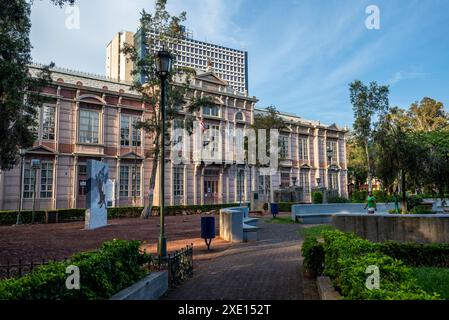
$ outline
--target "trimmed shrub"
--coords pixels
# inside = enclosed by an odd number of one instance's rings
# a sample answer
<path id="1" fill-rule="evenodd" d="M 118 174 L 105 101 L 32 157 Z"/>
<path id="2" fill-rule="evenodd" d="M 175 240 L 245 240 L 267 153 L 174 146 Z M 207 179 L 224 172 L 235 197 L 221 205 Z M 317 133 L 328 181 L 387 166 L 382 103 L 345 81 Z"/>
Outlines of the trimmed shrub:
<path id="1" fill-rule="evenodd" d="M 442 267 L 449 268 L 449 244 L 428 244 L 406 243 L 399 243 L 391 241 L 381 243 L 377 244 L 378 250 L 384 254 L 391 256 L 402 261 L 407 265 L 415 267 Z"/>
<path id="2" fill-rule="evenodd" d="M 108 219 L 129 218 L 136 218 L 140 217 L 142 212 L 144 208 L 142 207 L 117 207 L 115 208 L 108 208 Z"/>
<path id="3" fill-rule="evenodd" d="M 319 274 L 320 270 L 320 263 L 324 263 L 323 273 L 331 278 L 334 285 L 346 299 L 365 300 L 420 300 L 439 299 L 437 295 L 429 294 L 420 288 L 410 269 L 400 260 L 386 254 L 387 249 L 381 250 L 382 244 L 375 244 L 351 234 L 335 231 L 323 231 L 324 244 L 320 244 L 317 239 L 306 239 L 304 252 L 306 267 Z M 380 289 L 369 290 L 366 286 L 367 275 L 366 271 L 369 265 L 379 267 L 380 275 Z"/>
<path id="4" fill-rule="evenodd" d="M 351 202 L 347 199 L 343 197 L 337 196 L 332 196 L 328 197 L 328 203 L 348 203 Z"/>
<path id="5" fill-rule="evenodd" d="M 16 224 L 18 211 L 0 211 L 0 225 L 12 225 Z M 21 211 L 21 222 L 24 223 L 31 223 L 32 219 L 32 211 Z M 44 211 L 38 210 L 40 211 L 35 211 L 35 220 L 34 218 L 35 223 L 45 223 L 45 211 Z"/>
<path id="6" fill-rule="evenodd" d="M 51 212 L 57 212 L 58 216 L 58 222 L 61 223 L 71 222 L 78 221 L 84 221 L 85 213 L 85 209 L 58 209 L 60 210 L 48 211 Z"/>
<path id="7" fill-rule="evenodd" d="M 239 207 L 241 203 L 234 203 L 232 204 L 221 204 L 199 205 L 189 205 L 185 206 L 181 205 L 175 206 L 168 206 L 164 208 L 166 215 L 176 215 L 183 214 L 183 212 L 188 212 L 186 213 L 192 214 L 208 212 L 221 209 L 233 207 Z M 159 211 L 159 206 L 153 206 L 152 210 L 154 215 L 158 215 Z M 246 203 L 242 203 L 242 205 L 250 205 Z"/>
<path id="8" fill-rule="evenodd" d="M 314 191 L 312 194 L 312 198 L 313 204 L 322 204 L 323 202 L 323 193 L 319 191 Z"/>
<path id="9" fill-rule="evenodd" d="M 76 254 L 68 262 L 55 262 L 40 267 L 33 272 L 20 278 L 0 281 L 0 300 L 41 300 L 94 299 L 107 299 L 120 291 L 136 282 L 145 276 L 146 272 L 143 266 L 149 257 L 139 251 L 140 243 L 136 241 L 113 240 L 105 243 L 98 251 Z M 65 269 L 70 265 L 78 266 L 80 273 L 80 290 L 68 290 L 65 283 L 68 276 Z"/>

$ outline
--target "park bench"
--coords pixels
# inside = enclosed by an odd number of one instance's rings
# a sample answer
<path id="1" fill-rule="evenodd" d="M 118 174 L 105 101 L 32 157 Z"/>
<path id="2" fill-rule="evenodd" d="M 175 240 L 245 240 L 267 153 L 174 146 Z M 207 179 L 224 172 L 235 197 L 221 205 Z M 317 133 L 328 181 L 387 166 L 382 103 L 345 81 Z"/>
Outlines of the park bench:
<path id="1" fill-rule="evenodd" d="M 258 241 L 258 232 L 260 228 L 257 225 L 260 219 L 254 218 L 249 217 L 249 208 L 245 206 L 246 207 L 236 207 L 221 209 L 220 212 L 220 237 L 227 241 L 235 242 L 239 242 Z"/>

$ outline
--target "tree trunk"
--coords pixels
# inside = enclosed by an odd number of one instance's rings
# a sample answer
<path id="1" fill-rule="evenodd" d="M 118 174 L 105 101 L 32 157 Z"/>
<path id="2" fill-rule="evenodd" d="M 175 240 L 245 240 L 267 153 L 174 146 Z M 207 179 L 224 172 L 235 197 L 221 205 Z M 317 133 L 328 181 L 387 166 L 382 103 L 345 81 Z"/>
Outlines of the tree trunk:
<path id="1" fill-rule="evenodd" d="M 368 145 L 368 141 L 366 141 L 365 146 L 366 155 L 367 159 L 367 170 L 368 168 L 367 174 L 368 186 L 368 190 L 369 192 L 372 191 L 372 182 L 371 169 L 370 158 Z"/>
<path id="2" fill-rule="evenodd" d="M 407 213 L 407 208 L 406 189 L 405 171 L 401 169 L 401 186 L 402 200 L 401 198 L 402 213 L 405 214 Z"/>
<path id="3" fill-rule="evenodd" d="M 149 200 L 147 204 L 145 206 L 141 214 L 141 218 L 147 219 L 151 216 L 152 212 L 153 204 L 154 193 L 156 178 L 157 171 L 158 167 L 158 163 L 160 144 L 159 139 L 160 141 L 160 135 L 161 134 L 157 133 L 155 139 L 155 147 L 153 157 L 152 167 L 149 186 Z"/>

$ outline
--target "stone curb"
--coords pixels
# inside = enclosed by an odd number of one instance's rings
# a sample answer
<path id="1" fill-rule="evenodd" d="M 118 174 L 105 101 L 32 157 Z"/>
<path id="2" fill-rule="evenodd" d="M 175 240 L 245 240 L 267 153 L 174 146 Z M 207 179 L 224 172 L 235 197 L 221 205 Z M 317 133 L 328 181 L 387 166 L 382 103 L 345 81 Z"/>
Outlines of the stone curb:
<path id="1" fill-rule="evenodd" d="M 332 285 L 331 279 L 329 277 L 321 276 L 317 278 L 317 286 L 319 295 L 321 300 L 342 300 L 343 298 L 334 288 Z"/>

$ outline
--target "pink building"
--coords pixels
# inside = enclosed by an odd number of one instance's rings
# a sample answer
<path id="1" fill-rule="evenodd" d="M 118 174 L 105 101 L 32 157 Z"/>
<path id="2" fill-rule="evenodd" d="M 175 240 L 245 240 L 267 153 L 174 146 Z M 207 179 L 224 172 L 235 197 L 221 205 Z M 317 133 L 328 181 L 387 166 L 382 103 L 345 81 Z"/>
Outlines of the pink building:
<path id="1" fill-rule="evenodd" d="M 23 210 L 32 208 L 34 183 L 36 183 L 36 209 L 84 208 L 86 204 L 86 162 L 90 159 L 108 162 L 112 189 L 112 206 L 142 206 L 147 198 L 152 162 L 151 156 L 152 141 L 150 137 L 132 126 L 134 122 L 151 116 L 149 106 L 144 104 L 139 94 L 131 91 L 129 83 L 119 82 L 103 77 L 56 68 L 52 72 L 53 84 L 44 91 L 50 102 L 45 104 L 39 112 L 39 126 L 35 128 L 37 140 L 32 148 L 25 152 L 23 174 L 23 189 L 20 191 L 20 164 L 8 171 L 0 172 L 0 210 L 16 210 L 19 206 L 19 194 L 23 194 Z M 272 176 L 260 176 L 256 167 L 238 160 L 233 151 L 235 140 L 222 139 L 221 152 L 227 155 L 227 161 L 216 161 L 210 165 L 193 152 L 186 163 L 176 164 L 168 157 L 166 165 L 165 201 L 167 205 L 196 205 L 212 203 L 227 203 L 250 202 L 252 190 L 259 192 L 261 197 L 270 200 L 275 189 L 294 185 L 303 187 L 306 202 L 311 201 L 310 193 L 317 183 L 316 178 L 321 177 L 322 185 L 335 190 L 343 197 L 347 197 L 347 176 L 345 139 L 347 131 L 339 129 L 336 125 L 326 126 L 294 116 L 283 114 L 289 125 L 288 129 L 281 133 L 279 144 L 282 155 L 279 171 Z M 249 128 L 253 120 L 254 112 L 264 112 L 255 108 L 256 98 L 240 94 L 229 88 L 227 82 L 217 77 L 212 70 L 198 75 L 191 88 L 190 94 L 210 96 L 212 103 L 195 114 L 198 119 L 202 116 L 206 129 L 213 129 L 217 137 L 208 137 L 209 141 L 217 141 L 223 138 L 227 129 Z M 36 171 L 31 168 L 32 159 L 40 159 L 40 168 Z M 327 147 L 335 151 L 332 160 L 328 162 L 326 154 Z M 36 75 L 42 66 L 34 65 L 29 68 L 32 75 Z M 171 127 L 176 129 L 176 121 L 182 120 L 184 112 L 180 112 Z M 193 137 L 187 137 L 193 146 Z M 156 183 L 155 195 L 159 194 Z"/>

